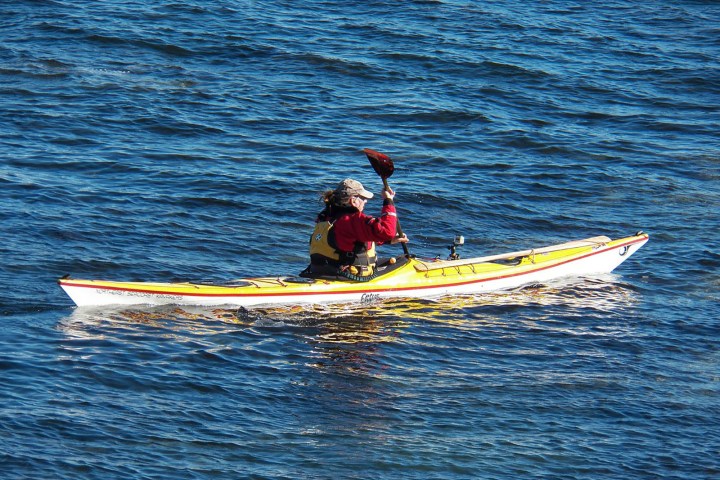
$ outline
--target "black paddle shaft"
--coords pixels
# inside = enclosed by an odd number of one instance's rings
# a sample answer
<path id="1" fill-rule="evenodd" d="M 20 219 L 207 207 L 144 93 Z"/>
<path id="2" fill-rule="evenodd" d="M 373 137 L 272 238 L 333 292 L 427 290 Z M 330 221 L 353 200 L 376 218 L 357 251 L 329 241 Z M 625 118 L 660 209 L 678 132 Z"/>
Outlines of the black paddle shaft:
<path id="1" fill-rule="evenodd" d="M 397 234 L 400 238 L 404 236 L 404 234 L 401 227 L 399 219 L 396 214 L 396 228 Z M 406 242 L 401 242 L 404 254 L 408 257 L 410 255 Z M 382 178 L 385 190 L 389 192 L 390 188 L 386 178 Z"/>

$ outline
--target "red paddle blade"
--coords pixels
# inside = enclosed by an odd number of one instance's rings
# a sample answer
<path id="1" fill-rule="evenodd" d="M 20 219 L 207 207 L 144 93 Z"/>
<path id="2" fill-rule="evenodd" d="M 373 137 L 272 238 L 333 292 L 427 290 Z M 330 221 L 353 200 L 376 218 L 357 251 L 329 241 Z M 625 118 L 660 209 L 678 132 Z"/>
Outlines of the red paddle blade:
<path id="1" fill-rule="evenodd" d="M 363 150 L 367 156 L 375 172 L 383 179 L 389 178 L 394 173 L 394 165 L 392 160 L 387 155 L 367 148 Z"/>

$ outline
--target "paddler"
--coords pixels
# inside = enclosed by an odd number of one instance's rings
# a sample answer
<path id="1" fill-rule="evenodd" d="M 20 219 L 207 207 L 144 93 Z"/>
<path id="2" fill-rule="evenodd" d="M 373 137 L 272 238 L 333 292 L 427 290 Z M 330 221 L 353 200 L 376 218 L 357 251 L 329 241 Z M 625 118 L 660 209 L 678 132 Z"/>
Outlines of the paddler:
<path id="1" fill-rule="evenodd" d="M 311 263 L 300 275 L 307 276 L 338 275 L 361 280 L 370 277 L 374 274 L 377 259 L 375 251 L 375 244 L 408 242 L 407 236 L 397 237 L 397 217 L 393 200 L 396 193 L 389 188 L 382 192 L 383 204 L 379 218 L 362 213 L 367 202 L 374 194 L 366 190 L 360 182 L 349 178 L 344 180 L 333 190 L 326 191 L 322 196 L 325 207 L 316 219 L 316 225 L 310 240 L 310 253 Z"/>

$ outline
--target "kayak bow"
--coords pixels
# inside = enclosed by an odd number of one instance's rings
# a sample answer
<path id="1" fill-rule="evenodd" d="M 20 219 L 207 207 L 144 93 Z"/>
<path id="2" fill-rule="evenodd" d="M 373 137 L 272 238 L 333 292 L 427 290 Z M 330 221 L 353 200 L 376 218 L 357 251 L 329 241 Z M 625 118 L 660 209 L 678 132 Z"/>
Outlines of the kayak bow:
<path id="1" fill-rule="evenodd" d="M 243 279 L 227 284 L 126 282 L 76 279 L 64 277 L 57 282 L 78 306 L 129 305 L 194 305 L 207 306 L 228 305 L 245 307 L 337 303 L 370 303 L 389 298 L 426 298 L 450 295 L 483 293 L 510 289 L 563 277 L 577 277 L 611 272 L 648 241 L 648 235 L 639 231 L 636 235 L 614 240 L 601 236 L 540 248 L 478 258 L 441 261 L 401 257 L 394 263 L 386 262 L 378 267 L 379 274 L 368 282 L 356 282 L 333 278 L 264 277 Z"/>

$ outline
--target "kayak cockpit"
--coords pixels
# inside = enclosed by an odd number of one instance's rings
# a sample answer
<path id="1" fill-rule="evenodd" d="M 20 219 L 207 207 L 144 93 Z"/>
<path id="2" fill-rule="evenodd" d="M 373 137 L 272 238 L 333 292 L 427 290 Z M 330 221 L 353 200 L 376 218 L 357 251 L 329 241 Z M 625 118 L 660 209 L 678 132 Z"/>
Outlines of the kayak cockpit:
<path id="1" fill-rule="evenodd" d="M 298 275 L 302 278 L 305 278 L 318 280 L 335 281 L 360 282 L 362 283 L 372 281 L 384 276 L 408 264 L 410 258 L 403 256 L 402 257 L 383 259 L 378 262 L 372 275 L 364 276 L 355 275 L 346 270 L 339 271 L 333 267 L 326 271 L 312 272 L 309 267 Z"/>

